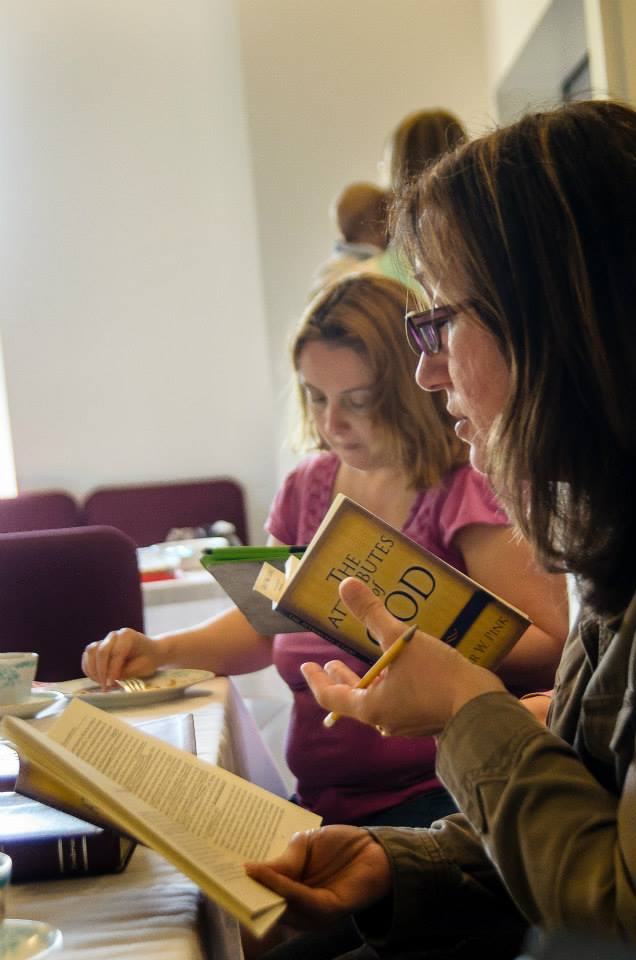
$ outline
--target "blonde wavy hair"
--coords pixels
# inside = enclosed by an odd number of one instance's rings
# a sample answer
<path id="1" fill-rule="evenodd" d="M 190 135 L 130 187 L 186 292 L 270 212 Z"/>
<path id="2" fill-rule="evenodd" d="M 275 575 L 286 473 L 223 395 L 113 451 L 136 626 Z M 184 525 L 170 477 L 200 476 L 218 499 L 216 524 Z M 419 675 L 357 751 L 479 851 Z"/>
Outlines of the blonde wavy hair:
<path id="1" fill-rule="evenodd" d="M 329 448 L 318 432 L 308 408 L 306 395 L 298 376 L 303 349 L 310 343 L 319 342 L 335 347 L 351 348 L 362 357 L 369 366 L 374 387 L 370 417 L 383 433 L 391 454 L 403 467 L 413 488 L 420 489 L 436 486 L 450 470 L 467 461 L 467 447 L 456 437 L 441 394 L 426 393 L 414 382 L 417 359 L 408 346 L 404 331 L 404 314 L 414 294 L 394 279 L 372 274 L 354 274 L 335 284 L 319 294 L 308 306 L 292 339 L 291 350 L 300 415 L 295 447 L 301 450 Z"/>

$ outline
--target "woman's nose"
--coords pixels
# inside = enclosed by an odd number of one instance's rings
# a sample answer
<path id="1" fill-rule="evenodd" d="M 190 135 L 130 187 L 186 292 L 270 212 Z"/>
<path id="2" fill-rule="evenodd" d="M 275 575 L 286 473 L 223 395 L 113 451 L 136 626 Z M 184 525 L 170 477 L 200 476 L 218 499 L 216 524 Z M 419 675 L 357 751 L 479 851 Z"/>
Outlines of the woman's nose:
<path id="1" fill-rule="evenodd" d="M 430 356 L 421 352 L 416 370 L 415 377 L 417 384 L 424 390 L 432 392 L 448 388 L 448 373 L 446 351 L 442 350 L 437 354 Z"/>
<path id="2" fill-rule="evenodd" d="M 325 413 L 325 425 L 328 430 L 332 432 L 336 432 L 346 424 L 346 416 L 338 400 L 337 399 L 328 403 Z"/>

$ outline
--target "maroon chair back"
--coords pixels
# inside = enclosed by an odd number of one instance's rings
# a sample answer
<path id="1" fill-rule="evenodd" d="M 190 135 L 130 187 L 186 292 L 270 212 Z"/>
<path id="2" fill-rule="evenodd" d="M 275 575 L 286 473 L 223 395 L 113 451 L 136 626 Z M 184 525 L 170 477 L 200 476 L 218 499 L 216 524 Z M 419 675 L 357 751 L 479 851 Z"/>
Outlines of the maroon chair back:
<path id="1" fill-rule="evenodd" d="M 52 490 L 20 493 L 16 497 L 0 499 L 0 533 L 65 528 L 82 525 L 82 514 L 76 501 L 68 492 Z"/>
<path id="2" fill-rule="evenodd" d="M 227 479 L 212 479 L 199 481 L 184 481 L 127 486 L 108 486 L 97 489 L 88 496 L 83 506 L 85 522 L 89 524 L 107 524 L 118 528 L 130 536 L 139 547 L 165 541 L 168 532 L 173 528 L 206 527 L 218 520 L 227 520 L 234 524 L 237 534 L 243 543 L 247 542 L 246 516 L 243 490 L 235 481 Z"/>
<path id="3" fill-rule="evenodd" d="M 0 534 L 0 650 L 33 650 L 39 653 L 37 679 L 42 681 L 69 679 L 82 676 L 81 655 L 86 644 L 103 638 L 110 630 L 128 626 L 143 631 L 142 597 L 134 543 L 121 531 L 107 527 L 78 527 L 64 530 Z"/>

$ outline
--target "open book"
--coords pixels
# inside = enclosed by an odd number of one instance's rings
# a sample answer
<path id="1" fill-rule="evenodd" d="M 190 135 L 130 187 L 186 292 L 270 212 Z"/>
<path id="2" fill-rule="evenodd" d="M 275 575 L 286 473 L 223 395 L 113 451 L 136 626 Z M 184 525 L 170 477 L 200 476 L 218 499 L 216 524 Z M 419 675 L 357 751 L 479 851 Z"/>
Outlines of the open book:
<path id="1" fill-rule="evenodd" d="M 338 494 L 302 557 L 291 554 L 283 571 L 268 563 L 261 565 L 249 603 L 241 603 L 244 591 L 233 592 L 231 566 L 224 564 L 222 585 L 255 628 L 266 634 L 276 616 L 276 632 L 292 632 L 300 628 L 317 633 L 368 663 L 374 662 L 382 652 L 380 645 L 347 609 L 339 596 L 339 583 L 347 577 L 357 577 L 368 585 L 395 617 L 406 625 L 416 624 L 430 634 L 454 646 L 471 661 L 488 668 L 496 666 L 530 624 L 530 620 L 521 612 L 342 494 Z"/>
<path id="2" fill-rule="evenodd" d="M 244 874 L 244 861 L 269 859 L 283 851 L 294 832 L 318 827 L 321 818 L 248 782 L 235 775 L 138 730 L 114 716 L 76 698 L 45 734 L 19 718 L 5 717 L 2 725 L 6 735 L 16 746 L 21 762 L 18 790 L 80 815 L 84 819 L 112 825 L 163 855 L 200 887 L 202 891 L 258 936 L 262 936 L 284 911 L 284 900 Z"/>
<path id="3" fill-rule="evenodd" d="M 107 825 L 89 822 L 59 808 L 59 798 L 55 797 L 56 805 L 48 804 L 14 791 L 20 771 L 18 755 L 8 743 L 0 743 L 0 850 L 12 858 L 12 879 L 16 882 L 105 873 L 120 872 L 127 866 L 136 846 L 134 839 Z M 180 749 L 196 754 L 196 738 L 192 714 L 179 714 L 166 717 L 158 717 L 136 724 L 139 728 Z M 26 775 L 23 770 L 20 777 L 26 781 Z M 66 805 L 70 810 L 74 809 L 71 803 Z"/>

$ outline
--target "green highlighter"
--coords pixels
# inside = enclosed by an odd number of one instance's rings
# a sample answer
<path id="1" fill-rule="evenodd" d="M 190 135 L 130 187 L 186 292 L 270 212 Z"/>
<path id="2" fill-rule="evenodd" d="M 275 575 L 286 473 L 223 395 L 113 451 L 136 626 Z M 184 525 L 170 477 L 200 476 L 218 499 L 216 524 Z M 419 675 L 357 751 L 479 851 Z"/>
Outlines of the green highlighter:
<path id="1" fill-rule="evenodd" d="M 296 546 L 233 546 L 213 548 L 207 548 L 203 551 L 202 562 L 207 569 L 217 563 L 234 562 L 271 562 L 277 560 L 285 561 L 291 554 L 302 555 L 306 549 L 306 546 Z"/>
<path id="2" fill-rule="evenodd" d="M 299 627 L 290 619 L 272 608 L 272 604 L 269 599 L 253 589 L 256 580 L 265 562 L 284 572 L 286 562 L 290 556 L 295 555 L 300 558 L 306 550 L 306 546 L 228 546 L 203 550 L 200 560 L 201 564 L 223 589 L 257 631 L 266 636 L 297 631 Z"/>

